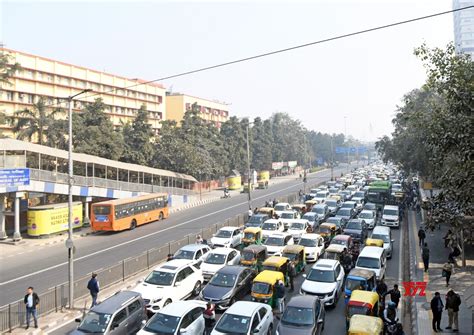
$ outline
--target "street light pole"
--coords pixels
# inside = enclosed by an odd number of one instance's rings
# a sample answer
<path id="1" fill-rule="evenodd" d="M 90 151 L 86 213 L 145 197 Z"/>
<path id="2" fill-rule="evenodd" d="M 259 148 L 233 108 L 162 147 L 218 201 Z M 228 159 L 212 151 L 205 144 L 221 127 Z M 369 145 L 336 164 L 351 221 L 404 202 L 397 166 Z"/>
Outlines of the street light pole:
<path id="1" fill-rule="evenodd" d="M 248 203 L 250 211 L 252 209 L 251 202 L 251 179 L 250 160 L 250 156 L 249 137 L 249 133 L 250 121 L 247 125 L 246 132 L 247 151 L 247 155 L 248 175 Z"/>
<path id="2" fill-rule="evenodd" d="M 347 131 L 346 122 L 347 116 L 344 116 L 344 134 L 347 145 L 347 172 L 349 172 L 349 143 L 347 137 Z"/>
<path id="3" fill-rule="evenodd" d="M 333 143 L 333 136 L 335 135 L 331 135 L 331 181 L 335 180 L 334 179 L 333 171 L 334 163 L 334 159 L 333 152 L 334 154 Z"/>
<path id="4" fill-rule="evenodd" d="M 72 204 L 73 200 L 72 191 L 73 169 L 72 150 L 72 103 L 74 98 L 84 93 L 92 91 L 91 89 L 86 89 L 72 96 L 68 97 L 69 106 L 68 115 L 68 238 L 66 241 L 66 247 L 68 250 L 68 257 L 69 289 L 69 308 L 72 309 L 74 308 L 74 288 L 73 257 L 74 253 L 73 232 L 73 215 Z"/>

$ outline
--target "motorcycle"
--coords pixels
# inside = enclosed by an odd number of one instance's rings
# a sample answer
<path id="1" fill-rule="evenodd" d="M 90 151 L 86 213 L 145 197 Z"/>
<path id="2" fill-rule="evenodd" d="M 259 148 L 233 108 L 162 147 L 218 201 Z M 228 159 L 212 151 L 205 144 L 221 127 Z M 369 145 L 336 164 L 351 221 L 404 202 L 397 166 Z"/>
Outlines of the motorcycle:
<path id="1" fill-rule="evenodd" d="M 231 197 L 229 192 L 227 191 L 225 191 L 223 196 L 221 196 L 221 200 L 222 199 L 230 198 Z"/>

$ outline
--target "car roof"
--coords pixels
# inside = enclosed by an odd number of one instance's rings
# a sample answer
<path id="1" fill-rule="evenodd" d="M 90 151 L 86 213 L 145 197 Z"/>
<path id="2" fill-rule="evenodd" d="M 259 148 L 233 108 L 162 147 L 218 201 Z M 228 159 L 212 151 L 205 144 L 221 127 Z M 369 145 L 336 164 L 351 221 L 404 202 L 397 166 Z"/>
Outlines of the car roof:
<path id="1" fill-rule="evenodd" d="M 240 228 L 236 227 L 228 226 L 226 226 L 221 228 L 218 230 L 229 231 L 233 231 Z"/>
<path id="2" fill-rule="evenodd" d="M 306 307 L 306 308 L 310 307 L 314 307 L 315 304 L 318 299 L 318 297 L 310 295 L 295 295 L 297 296 L 293 296 L 287 304 L 286 306 L 289 307 L 289 306 L 296 307 Z"/>
<path id="3" fill-rule="evenodd" d="M 290 204 L 286 202 L 280 202 L 275 205 L 285 205 L 285 206 Z"/>
<path id="4" fill-rule="evenodd" d="M 372 234 L 375 233 L 389 233 L 390 231 L 390 227 L 382 226 L 378 226 L 374 227 L 374 228 L 372 232 Z"/>
<path id="5" fill-rule="evenodd" d="M 316 239 L 321 238 L 321 235 L 314 233 L 306 233 L 301 235 L 301 239 L 304 238 L 312 239 Z"/>
<path id="6" fill-rule="evenodd" d="M 326 204 L 318 204 L 313 207 L 314 208 L 319 207 L 319 208 L 323 207 L 323 208 L 327 206 Z"/>
<path id="7" fill-rule="evenodd" d="M 258 213 L 257 214 L 253 214 L 252 217 L 261 217 L 268 216 L 268 214 Z"/>
<path id="8" fill-rule="evenodd" d="M 121 309 L 126 303 L 136 298 L 141 297 L 140 293 L 129 291 L 120 291 L 108 298 L 92 308 L 91 311 L 99 313 L 112 314 L 117 311 Z"/>
<path id="9" fill-rule="evenodd" d="M 190 310 L 194 308 L 199 307 L 205 308 L 205 306 L 206 302 L 202 301 L 185 300 L 183 301 L 177 301 L 167 305 L 163 307 L 164 308 L 159 311 L 160 314 L 164 314 L 172 316 L 179 317 L 183 315 Z"/>
<path id="10" fill-rule="evenodd" d="M 335 240 L 333 239 L 342 240 L 348 240 L 352 237 L 350 235 L 340 234 L 338 235 L 337 235 L 332 239 Z"/>
<path id="11" fill-rule="evenodd" d="M 276 219 L 270 219 L 268 220 L 267 220 L 263 223 L 279 223 L 280 221 Z"/>
<path id="12" fill-rule="evenodd" d="M 386 205 L 385 204 L 384 209 L 397 209 L 397 211 L 399 207 L 398 206 L 390 205 Z"/>
<path id="13" fill-rule="evenodd" d="M 284 237 L 292 235 L 286 232 L 279 232 L 277 233 L 273 233 L 269 235 L 269 239 L 271 237 Z"/>
<path id="14" fill-rule="evenodd" d="M 208 246 L 201 244 L 188 244 L 190 245 L 186 245 L 180 248 L 179 250 L 194 251 L 200 250 Z"/>
<path id="15" fill-rule="evenodd" d="M 246 269 L 248 269 L 247 267 L 236 265 L 227 265 L 217 271 L 218 273 L 233 274 L 237 275 L 239 274 Z"/>
<path id="16" fill-rule="evenodd" d="M 224 313 L 248 317 L 250 317 L 255 313 L 257 309 L 263 306 L 268 306 L 266 305 L 261 303 L 246 301 L 237 301 L 229 307 L 229 309 Z"/>
<path id="17" fill-rule="evenodd" d="M 333 269 L 338 263 L 338 261 L 337 260 L 327 259 L 319 259 L 313 266 L 312 268 L 323 269 Z"/>
<path id="18" fill-rule="evenodd" d="M 189 260 L 187 259 L 173 259 L 154 268 L 155 272 L 156 270 L 168 272 L 173 272 L 173 273 L 177 271 L 181 268 L 189 265 Z"/>
<path id="19" fill-rule="evenodd" d="M 370 246 L 365 246 L 360 253 L 359 256 L 380 256 L 384 251 L 384 249 L 380 247 Z"/>
<path id="20" fill-rule="evenodd" d="M 306 212 L 303 216 L 303 217 L 306 216 L 314 216 L 318 215 L 314 212 Z"/>
<path id="21" fill-rule="evenodd" d="M 305 219 L 292 219 L 294 220 L 290 220 L 290 224 L 293 223 L 308 223 L 309 221 Z"/>
<path id="22" fill-rule="evenodd" d="M 236 250 L 232 248 L 219 247 L 209 251 L 209 253 L 218 254 L 228 255 L 231 252 Z"/>
<path id="23" fill-rule="evenodd" d="M 356 202 L 354 201 L 348 200 L 350 201 L 345 201 L 344 204 L 353 204 Z"/>

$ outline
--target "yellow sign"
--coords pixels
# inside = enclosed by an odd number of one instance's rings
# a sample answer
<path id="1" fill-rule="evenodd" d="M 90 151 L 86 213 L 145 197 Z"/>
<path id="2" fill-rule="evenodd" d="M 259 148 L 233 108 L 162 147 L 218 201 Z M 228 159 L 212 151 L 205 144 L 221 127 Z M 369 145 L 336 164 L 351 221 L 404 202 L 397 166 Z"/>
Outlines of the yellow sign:
<path id="1" fill-rule="evenodd" d="M 60 204 L 55 204 L 32 207 L 28 209 L 27 216 L 27 221 L 28 235 L 35 236 L 47 235 L 68 230 L 68 203 L 62 203 Z M 82 206 L 82 202 L 73 202 L 73 228 L 77 228 L 82 227 L 83 223 Z"/>
<path id="2" fill-rule="evenodd" d="M 241 176 L 233 176 L 227 178 L 228 188 L 231 190 L 237 190 L 241 188 Z"/>
<path id="3" fill-rule="evenodd" d="M 426 190 L 432 190 L 432 183 L 430 182 L 424 182 L 423 185 L 423 189 Z"/>
<path id="4" fill-rule="evenodd" d="M 267 170 L 263 171 L 260 171 L 258 174 L 258 181 L 269 181 L 270 177 L 269 171 Z"/>

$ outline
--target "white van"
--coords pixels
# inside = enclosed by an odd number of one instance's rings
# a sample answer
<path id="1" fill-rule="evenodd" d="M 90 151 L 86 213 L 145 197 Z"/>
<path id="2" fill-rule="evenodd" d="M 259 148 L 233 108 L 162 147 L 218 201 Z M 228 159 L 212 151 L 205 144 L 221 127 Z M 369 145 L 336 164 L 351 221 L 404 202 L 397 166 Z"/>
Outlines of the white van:
<path id="1" fill-rule="evenodd" d="M 381 223 L 381 225 L 385 226 L 394 227 L 399 227 L 399 210 L 398 206 L 389 205 L 385 205 L 383 209 Z"/>
<path id="2" fill-rule="evenodd" d="M 383 248 L 372 246 L 366 246 L 361 251 L 357 260 L 355 268 L 371 270 L 375 272 L 377 280 L 379 280 L 385 277 L 386 265 L 386 258 L 385 249 Z"/>
<path id="3" fill-rule="evenodd" d="M 391 230 L 389 227 L 379 226 L 375 226 L 373 230 L 370 238 L 383 240 L 384 244 L 384 248 L 386 253 L 387 258 L 391 258 L 392 257 L 393 245 L 394 240 L 392 238 L 391 234 Z"/>

